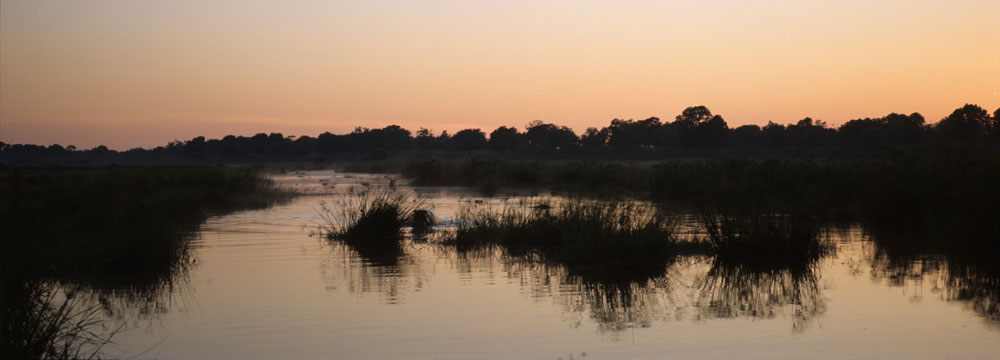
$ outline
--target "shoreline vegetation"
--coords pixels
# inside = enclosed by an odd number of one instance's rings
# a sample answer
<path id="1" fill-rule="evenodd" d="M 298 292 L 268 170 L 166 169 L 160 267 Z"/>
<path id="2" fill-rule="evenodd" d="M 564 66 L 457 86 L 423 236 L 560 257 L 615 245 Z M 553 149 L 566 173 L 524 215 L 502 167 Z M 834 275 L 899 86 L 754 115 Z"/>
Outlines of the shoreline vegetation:
<path id="1" fill-rule="evenodd" d="M 111 339 L 98 330 L 102 325 L 98 315 L 113 312 L 114 301 L 127 302 L 155 301 L 172 287 L 193 263 L 190 244 L 194 231 L 209 215 L 245 209 L 264 208 L 288 198 L 293 194 L 276 186 L 256 170 L 245 167 L 213 166 L 112 166 L 68 168 L 0 168 L 0 228 L 3 232 L 0 252 L 3 284 L 2 309 L 2 353 L 18 358 L 77 358 L 100 357 L 100 348 Z M 96 294 L 103 300 L 100 307 L 88 307 L 80 298 L 83 293 Z"/>
<path id="2" fill-rule="evenodd" d="M 340 169 L 347 172 L 396 173 L 418 186 L 460 186 L 473 188 L 488 196 L 512 190 L 541 189 L 561 194 L 597 199 L 625 197 L 653 201 L 665 208 L 677 208 L 699 214 L 793 214 L 824 225 L 831 223 L 857 223 L 887 231 L 909 231 L 984 240 L 996 237 L 1000 232 L 1000 225 L 995 220 L 1000 211 L 1000 152 L 964 149 L 932 154 L 901 153 L 890 155 L 850 159 L 733 159 L 677 160 L 654 162 L 564 161 L 512 160 L 477 158 L 453 161 L 427 160 L 360 162 L 343 164 Z"/>
<path id="3" fill-rule="evenodd" d="M 672 122 L 616 120 L 604 129 L 590 129 L 581 137 L 564 127 L 535 121 L 524 132 L 503 126 L 487 136 L 476 128 L 437 136 L 424 129 L 415 136 L 398 127 L 359 129 L 350 134 L 292 138 L 277 134 L 207 140 L 198 138 L 154 149 L 124 151 L 0 144 L 0 253 L 3 287 L 3 353 L 52 358 L 99 356 L 100 346 L 108 340 L 93 332 L 95 308 L 74 309 L 74 293 L 91 292 L 128 301 L 151 301 L 182 279 L 193 262 L 190 246 L 191 236 L 209 214 L 267 207 L 292 195 L 262 176 L 260 172 L 296 168 L 334 168 L 346 172 L 396 173 L 419 186 L 464 186 L 490 197 L 513 190 L 551 191 L 564 199 L 556 203 L 511 203 L 500 209 L 472 204 L 460 211 L 454 231 L 428 238 L 466 254 L 498 252 L 509 260 L 559 265 L 580 283 L 616 291 L 664 277 L 669 266 L 685 256 L 712 258 L 712 274 L 720 283 L 705 285 L 710 297 L 728 298 L 740 293 L 747 277 L 761 284 L 804 283 L 778 292 L 789 299 L 815 299 L 815 264 L 834 250 L 823 232 L 840 226 L 860 225 L 875 245 L 873 272 L 923 271 L 946 264 L 955 299 L 970 299 L 977 311 L 995 322 L 1000 320 L 1000 271 L 991 255 L 1000 253 L 1000 109 L 992 114 L 968 104 L 933 126 L 917 114 L 853 120 L 835 129 L 808 118 L 792 125 L 728 128 L 723 119 L 702 107 L 688 108 Z M 323 237 L 348 245 L 372 266 L 398 266 L 411 216 L 423 203 L 390 185 L 360 189 L 321 209 Z M 682 237 L 672 216 L 689 215 L 702 230 L 696 239 Z M 255 163 L 251 166 L 175 164 L 179 163 Z M 113 163 L 149 163 L 143 166 L 99 165 Z M 814 300 L 813 313 L 822 313 L 822 303 Z"/>

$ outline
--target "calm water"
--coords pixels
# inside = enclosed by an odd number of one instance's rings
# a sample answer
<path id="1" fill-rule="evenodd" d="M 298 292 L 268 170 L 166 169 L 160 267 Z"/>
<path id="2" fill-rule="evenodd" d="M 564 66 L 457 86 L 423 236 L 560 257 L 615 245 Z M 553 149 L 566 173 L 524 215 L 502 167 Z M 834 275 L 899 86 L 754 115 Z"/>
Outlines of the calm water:
<path id="1" fill-rule="evenodd" d="M 329 243 L 314 235 L 320 204 L 333 202 L 351 184 L 372 181 L 376 176 L 313 172 L 275 177 L 278 182 L 311 193 L 282 206 L 215 217 L 203 225 L 194 245 L 195 264 L 158 298 L 122 304 L 108 314 L 108 327 L 123 326 L 106 353 L 111 356 L 167 359 L 472 358 L 593 359 L 650 358 L 709 358 L 1000 359 L 1000 325 L 996 312 L 997 290 L 958 284 L 932 258 L 918 266 L 898 267 L 880 259 L 858 229 L 830 233 L 839 248 L 835 256 L 822 260 L 812 273 L 755 275 L 714 272 L 711 258 L 686 258 L 671 266 L 666 276 L 641 283 L 610 284 L 590 283 L 567 275 L 561 267 L 510 261 L 496 254 L 466 255 L 430 243 L 407 241 L 405 256 L 387 261 L 366 260 L 344 245 Z M 405 188 L 422 194 L 446 224 L 465 203 L 484 199 L 459 188 Z"/>

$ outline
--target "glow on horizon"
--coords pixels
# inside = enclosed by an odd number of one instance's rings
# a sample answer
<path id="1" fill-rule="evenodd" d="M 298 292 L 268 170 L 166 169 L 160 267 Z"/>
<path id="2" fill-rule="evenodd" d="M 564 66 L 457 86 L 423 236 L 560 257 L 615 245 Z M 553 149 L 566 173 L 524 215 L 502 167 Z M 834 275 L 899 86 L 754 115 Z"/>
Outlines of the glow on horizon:
<path id="1" fill-rule="evenodd" d="M 451 1 L 301 2 L 225 1 L 3 1 L 0 5 L 0 141 L 11 143 L 60 144 L 87 148 L 101 144 L 114 148 L 151 147 L 199 136 L 249 135 L 264 132 L 314 136 L 325 131 L 347 133 L 356 126 L 375 127 L 397 124 L 413 131 L 420 127 L 450 131 L 477 126 L 487 132 L 499 126 L 521 126 L 535 119 L 566 125 L 581 133 L 586 127 L 604 127 L 613 119 L 658 116 L 667 121 L 688 106 L 706 105 L 731 125 L 789 123 L 808 116 L 836 125 L 854 118 L 920 112 L 932 123 L 968 102 L 993 110 L 1000 106 L 1000 2 L 977 0 L 943 1 L 887 0 L 824 2 L 790 1 Z"/>

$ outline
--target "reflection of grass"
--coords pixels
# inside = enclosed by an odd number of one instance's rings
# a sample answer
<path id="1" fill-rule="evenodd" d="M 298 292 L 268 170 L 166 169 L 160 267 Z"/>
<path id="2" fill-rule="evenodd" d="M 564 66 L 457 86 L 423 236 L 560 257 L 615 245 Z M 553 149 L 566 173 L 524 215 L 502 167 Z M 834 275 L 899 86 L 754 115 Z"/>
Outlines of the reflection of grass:
<path id="1" fill-rule="evenodd" d="M 0 192 L 0 221 L 6 250 L 13 250 L 17 260 L 29 265 L 18 270 L 37 272 L 30 275 L 110 287 L 147 281 L 154 283 L 174 272 L 187 263 L 189 234 L 210 213 L 246 208 L 264 207 L 285 195 L 268 180 L 247 168 L 195 166 L 137 166 L 129 167 L 31 169 L 13 169 L 0 173 L 0 183 L 5 191 Z"/>
<path id="2" fill-rule="evenodd" d="M 332 208 L 325 204 L 319 213 L 325 223 L 320 226 L 325 238 L 341 241 L 349 245 L 370 261 L 379 262 L 391 261 L 403 252 L 400 244 L 403 238 L 403 228 L 408 225 L 411 214 L 422 205 L 421 200 L 397 191 L 391 180 L 388 184 L 367 184 L 359 188 L 352 188 L 349 193 L 341 197 Z"/>
<path id="3" fill-rule="evenodd" d="M 107 340 L 93 333 L 98 309 L 78 307 L 76 297 L 62 301 L 50 295 L 56 292 L 49 284 L 57 282 L 64 288 L 71 286 L 107 295 L 138 299 L 153 298 L 191 264 L 189 245 L 192 231 L 211 213 L 266 206 L 289 195 L 251 169 L 215 166 L 112 166 L 87 168 L 0 168 L 0 278 L 3 286 L 4 346 L 40 356 L 53 357 L 84 356 L 96 343 Z"/>
<path id="4" fill-rule="evenodd" d="M 509 253 L 567 265 L 571 271 L 587 273 L 594 275 L 661 273 L 682 248 L 673 233 L 673 227 L 648 209 L 635 203 L 614 201 L 600 202 L 573 201 L 553 208 L 544 207 L 508 206 L 499 211 L 483 207 L 469 209 L 458 216 L 455 236 L 445 241 L 462 249 L 471 249 L 498 245 Z"/>
<path id="5" fill-rule="evenodd" d="M 804 331 L 811 321 L 825 312 L 826 302 L 821 292 L 816 268 L 814 264 L 801 268 L 761 270 L 737 264 L 730 264 L 717 257 L 701 289 L 699 303 L 709 317 L 730 318 L 747 316 L 761 318 L 770 318 L 780 314 L 787 307 L 791 307 L 791 314 L 794 318 L 792 331 L 799 332 Z"/>

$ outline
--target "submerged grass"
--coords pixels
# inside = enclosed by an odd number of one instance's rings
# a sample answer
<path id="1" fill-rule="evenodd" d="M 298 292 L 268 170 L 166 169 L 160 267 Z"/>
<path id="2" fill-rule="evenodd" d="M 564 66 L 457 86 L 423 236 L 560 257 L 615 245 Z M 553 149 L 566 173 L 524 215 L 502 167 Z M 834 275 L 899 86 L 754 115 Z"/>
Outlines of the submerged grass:
<path id="1" fill-rule="evenodd" d="M 679 253 L 694 246 L 680 243 L 674 233 L 673 224 L 656 215 L 649 207 L 628 201 L 594 201 L 572 200 L 554 207 L 544 204 L 509 204 L 498 210 L 483 206 L 466 209 L 456 220 L 456 232 L 444 242 L 465 251 L 498 246 L 510 255 L 566 265 L 571 272 L 599 277 L 620 277 L 624 275 L 647 276 L 661 275 Z"/>

